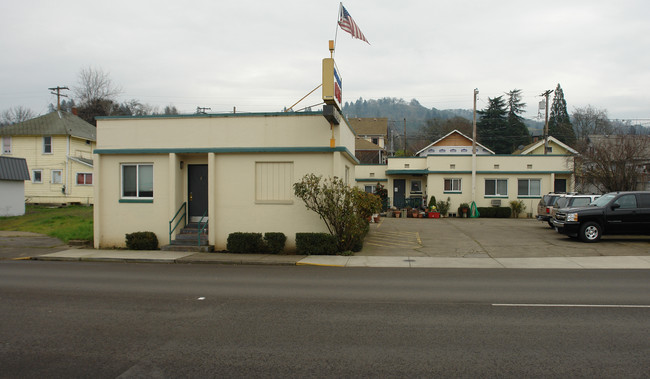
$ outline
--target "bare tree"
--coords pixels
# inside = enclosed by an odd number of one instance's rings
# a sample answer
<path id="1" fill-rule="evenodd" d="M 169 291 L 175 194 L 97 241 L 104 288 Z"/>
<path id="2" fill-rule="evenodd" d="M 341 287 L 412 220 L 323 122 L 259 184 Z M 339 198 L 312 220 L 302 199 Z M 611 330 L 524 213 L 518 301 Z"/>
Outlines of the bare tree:
<path id="1" fill-rule="evenodd" d="M 644 136 L 624 134 L 619 135 L 597 136 L 592 135 L 585 139 L 580 141 L 577 149 L 579 153 L 575 158 L 575 170 L 577 183 L 581 190 L 591 192 L 588 188 L 594 188 L 601 192 L 624 191 L 635 190 L 642 186 L 647 179 L 645 170 L 650 162 L 650 136 Z"/>
<path id="2" fill-rule="evenodd" d="M 122 93 L 122 89 L 118 86 L 114 84 L 110 78 L 109 73 L 105 72 L 100 68 L 94 68 L 89 66 L 81 69 L 78 75 L 78 85 L 73 87 L 73 92 L 81 106 L 85 106 L 94 102 L 108 100 L 115 102 L 117 96 Z"/>
<path id="3" fill-rule="evenodd" d="M 598 109 L 588 104 L 586 107 L 580 108 L 575 108 L 571 119 L 577 139 L 583 141 L 590 135 L 608 135 L 614 133 L 614 128 L 608 118 L 607 110 L 602 109 Z"/>
<path id="4" fill-rule="evenodd" d="M 6 125 L 18 123 L 34 118 L 36 115 L 31 109 L 21 106 L 12 107 L 2 112 L 0 116 L 0 125 Z"/>

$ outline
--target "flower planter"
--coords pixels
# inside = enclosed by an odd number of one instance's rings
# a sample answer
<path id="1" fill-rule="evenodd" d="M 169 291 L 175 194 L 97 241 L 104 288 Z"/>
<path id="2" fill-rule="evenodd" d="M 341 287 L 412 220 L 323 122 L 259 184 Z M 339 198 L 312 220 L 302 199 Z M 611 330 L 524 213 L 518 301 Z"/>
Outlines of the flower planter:
<path id="1" fill-rule="evenodd" d="M 427 215 L 428 218 L 440 218 L 440 213 L 438 212 L 428 212 Z"/>

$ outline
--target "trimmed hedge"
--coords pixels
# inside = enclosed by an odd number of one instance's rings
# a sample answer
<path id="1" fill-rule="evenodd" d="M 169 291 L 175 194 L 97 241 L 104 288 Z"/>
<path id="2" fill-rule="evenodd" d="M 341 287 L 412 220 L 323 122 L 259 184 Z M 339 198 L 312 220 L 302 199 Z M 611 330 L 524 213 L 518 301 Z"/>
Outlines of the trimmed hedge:
<path id="1" fill-rule="evenodd" d="M 127 249 L 134 250 L 158 250 L 158 241 L 156 235 L 152 232 L 146 232 L 138 232 L 127 234 L 125 235 L 126 239 L 126 245 Z"/>
<path id="2" fill-rule="evenodd" d="M 479 207 L 477 208 L 481 218 L 509 218 L 511 215 L 511 209 L 508 207 Z"/>
<path id="3" fill-rule="evenodd" d="M 278 254 L 283 252 L 285 245 L 287 237 L 283 233 L 277 232 L 268 232 L 264 234 L 264 241 L 266 246 L 266 250 L 271 254 Z"/>
<path id="4" fill-rule="evenodd" d="M 271 232 L 265 233 L 263 238 L 261 233 L 236 232 L 229 234 L 227 241 L 227 250 L 232 253 L 241 254 L 251 254 L 264 253 L 277 254 L 281 253 L 284 249 L 286 241 L 286 237 L 283 233 L 275 232 Z"/>
<path id="5" fill-rule="evenodd" d="M 254 233 L 237 232 L 229 234 L 227 241 L 227 250 L 232 253 L 240 254 L 253 253 L 259 253 L 263 252 L 264 246 L 263 238 L 261 233 Z"/>
<path id="6" fill-rule="evenodd" d="M 302 255 L 336 255 L 337 251 L 337 241 L 335 236 L 327 233 L 296 233 L 296 246 L 297 254 Z"/>

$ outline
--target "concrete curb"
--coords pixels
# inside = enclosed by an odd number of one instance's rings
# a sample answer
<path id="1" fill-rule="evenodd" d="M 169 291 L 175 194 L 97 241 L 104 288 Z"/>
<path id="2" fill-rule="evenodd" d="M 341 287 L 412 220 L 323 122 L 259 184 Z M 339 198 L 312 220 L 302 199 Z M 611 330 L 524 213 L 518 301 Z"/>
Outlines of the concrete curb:
<path id="1" fill-rule="evenodd" d="M 479 268 L 502 269 L 650 269 L 650 256 L 608 256 L 586 257 L 506 258 L 419 257 L 388 256 L 312 256 L 252 254 L 204 253 L 152 251 L 103 250 L 85 249 L 72 249 L 64 251 L 36 256 L 27 259 L 46 261 L 109 262 L 132 263 L 201 264 L 244 265 L 309 266 L 347 268 L 371 267 L 378 268 Z"/>

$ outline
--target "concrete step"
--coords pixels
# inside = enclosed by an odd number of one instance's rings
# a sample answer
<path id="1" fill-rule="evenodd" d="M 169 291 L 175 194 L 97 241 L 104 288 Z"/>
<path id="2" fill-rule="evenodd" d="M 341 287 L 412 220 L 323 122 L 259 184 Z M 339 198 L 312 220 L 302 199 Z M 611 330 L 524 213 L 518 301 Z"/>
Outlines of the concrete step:
<path id="1" fill-rule="evenodd" d="M 166 245 L 162 246 L 161 250 L 166 251 L 176 251 L 199 252 L 214 252 L 214 245 L 206 245 L 200 246 L 192 245 L 194 246 L 182 245 Z"/>
<path id="2" fill-rule="evenodd" d="M 176 240 L 185 241 L 192 241 L 196 242 L 199 238 L 199 234 L 197 233 L 187 233 L 183 234 L 179 234 L 176 236 Z M 201 234 L 200 236 L 201 240 L 207 241 L 208 237 L 207 234 Z"/>

